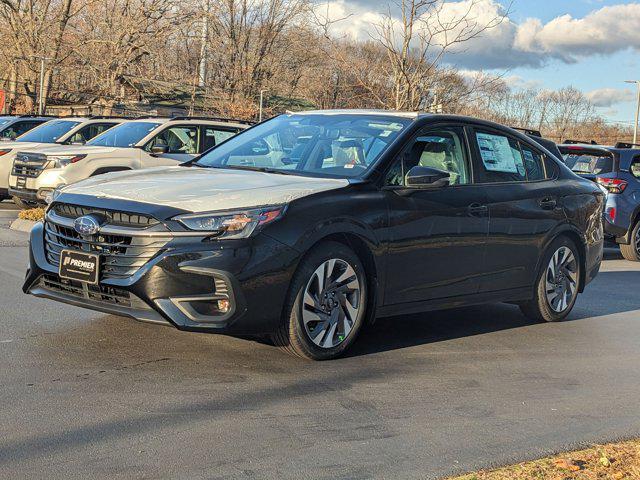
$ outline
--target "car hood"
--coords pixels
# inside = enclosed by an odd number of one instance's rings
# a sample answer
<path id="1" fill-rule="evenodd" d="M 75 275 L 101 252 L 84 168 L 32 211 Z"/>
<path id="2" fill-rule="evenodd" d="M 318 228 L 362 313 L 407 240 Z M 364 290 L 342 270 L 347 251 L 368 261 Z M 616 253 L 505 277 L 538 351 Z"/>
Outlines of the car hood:
<path id="1" fill-rule="evenodd" d="M 79 155 L 83 154 L 87 155 L 92 154 L 108 154 L 120 150 L 119 148 L 113 147 L 88 146 L 84 145 L 54 145 L 46 144 L 48 145 L 35 149 L 31 148 L 20 148 L 18 151 L 28 153 L 37 153 L 49 156 L 58 155 Z"/>
<path id="2" fill-rule="evenodd" d="M 160 205 L 193 212 L 203 212 L 219 210 L 226 210 L 288 203 L 296 199 L 316 193 L 341 188 L 350 184 L 346 179 L 313 178 L 295 175 L 285 175 L 244 170 L 181 167 L 160 167 L 151 169 L 103 174 L 65 187 L 62 193 L 92 196 L 100 198 L 132 201 Z"/>
<path id="3" fill-rule="evenodd" d="M 0 142 L 0 150 L 9 149 L 16 151 L 29 150 L 35 148 L 51 146 L 54 144 L 43 143 L 39 142 L 13 142 Z"/>

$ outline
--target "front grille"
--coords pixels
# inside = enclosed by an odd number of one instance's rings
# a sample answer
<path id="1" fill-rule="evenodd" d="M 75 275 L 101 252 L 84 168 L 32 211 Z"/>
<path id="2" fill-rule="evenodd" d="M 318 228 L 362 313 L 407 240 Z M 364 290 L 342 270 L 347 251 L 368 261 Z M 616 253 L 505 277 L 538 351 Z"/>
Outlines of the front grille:
<path id="1" fill-rule="evenodd" d="M 103 209 L 80 206 L 69 204 L 55 204 L 52 208 L 56 214 L 62 217 L 73 219 L 90 214 L 97 214 L 108 219 L 108 224 L 115 226 L 123 226 L 131 228 L 147 228 L 158 224 L 159 222 L 152 217 L 142 214 L 122 212 Z"/>
<path id="2" fill-rule="evenodd" d="M 50 264 L 59 268 L 60 257 L 61 251 L 67 249 L 81 251 L 100 255 L 100 270 L 102 279 L 115 278 L 127 278 L 133 275 L 150 260 L 162 252 L 171 237 L 100 233 L 89 236 L 82 236 L 74 230 L 69 221 L 54 221 L 55 216 L 49 213 L 44 223 L 45 231 L 45 247 L 47 259 Z"/>
<path id="3" fill-rule="evenodd" d="M 24 153 L 19 152 L 16 157 L 13 164 L 12 175 L 19 176 L 24 176 L 32 178 L 35 178 L 39 176 L 46 165 L 47 161 L 45 155 Z"/>
<path id="4" fill-rule="evenodd" d="M 52 291 L 95 302 L 131 308 L 133 296 L 128 291 L 119 288 L 101 285 L 92 285 L 81 282 L 63 279 L 55 275 L 44 275 L 40 278 L 39 285 L 43 288 Z"/>

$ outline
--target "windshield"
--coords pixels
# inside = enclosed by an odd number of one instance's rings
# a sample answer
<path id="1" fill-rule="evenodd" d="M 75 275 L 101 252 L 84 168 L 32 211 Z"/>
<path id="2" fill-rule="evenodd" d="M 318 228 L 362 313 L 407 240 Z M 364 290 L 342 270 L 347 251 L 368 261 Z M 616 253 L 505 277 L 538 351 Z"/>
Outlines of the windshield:
<path id="1" fill-rule="evenodd" d="M 161 123 L 147 122 L 139 122 L 135 121 L 121 124 L 108 130 L 87 143 L 87 145 L 93 146 L 116 147 L 125 148 L 134 146 L 141 140 L 158 127 Z"/>
<path id="2" fill-rule="evenodd" d="M 566 165 L 574 172 L 580 174 L 589 174 L 596 175 L 604 173 L 610 173 L 613 169 L 613 159 L 611 155 L 612 154 L 596 152 L 565 151 L 563 154 L 563 158 Z"/>
<path id="3" fill-rule="evenodd" d="M 343 178 L 360 176 L 379 158 L 382 153 L 413 120 L 406 118 L 380 115 L 328 114 L 287 114 L 272 119 L 228 140 L 199 158 L 196 164 L 202 167 L 260 169 L 286 173 Z"/>
<path id="4" fill-rule="evenodd" d="M 60 138 L 81 123 L 80 121 L 60 120 L 55 120 L 43 124 L 17 138 L 16 141 L 21 142 L 55 143 Z"/>

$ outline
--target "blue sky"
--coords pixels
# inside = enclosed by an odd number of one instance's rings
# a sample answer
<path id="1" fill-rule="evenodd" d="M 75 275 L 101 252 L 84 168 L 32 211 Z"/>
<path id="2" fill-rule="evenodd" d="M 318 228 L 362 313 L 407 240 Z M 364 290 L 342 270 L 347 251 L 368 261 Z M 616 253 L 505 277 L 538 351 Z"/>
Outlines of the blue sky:
<path id="1" fill-rule="evenodd" d="M 606 119 L 632 124 L 635 108 L 635 86 L 624 84 L 625 80 L 640 79 L 640 1 L 612 0 L 444 0 L 452 13 L 473 1 L 476 6 L 476 18 L 480 19 L 508 11 L 508 18 L 498 26 L 466 45 L 464 50 L 447 58 L 448 62 L 463 70 L 479 70 L 502 74 L 515 86 L 556 89 L 571 85 L 585 92 L 598 106 L 598 110 Z M 375 0 L 330 0 L 331 13 L 336 18 L 341 18 L 346 14 L 352 14 L 339 29 L 356 37 L 367 38 L 372 22 L 394 2 Z M 323 4 L 327 0 L 316 0 Z"/>
<path id="2" fill-rule="evenodd" d="M 509 74 L 540 82 L 543 87 L 556 89 L 568 85 L 572 85 L 586 92 L 607 88 L 622 89 L 633 89 L 633 85 L 626 85 L 622 82 L 631 79 L 640 79 L 640 51 L 629 48 L 628 50 L 606 55 L 591 55 L 573 64 L 567 64 L 560 61 L 551 61 L 541 68 L 514 68 L 509 70 Z M 559 16 L 569 14 L 575 18 L 582 18 L 592 12 L 606 6 L 638 3 L 633 1 L 591 0 L 515 0 L 510 7 L 510 17 L 520 24 L 528 18 L 539 18 L 544 24 Z M 608 119 L 631 123 L 635 112 L 635 99 L 630 100 L 599 109 Z M 504 6 L 508 6 L 510 2 L 500 1 Z"/>

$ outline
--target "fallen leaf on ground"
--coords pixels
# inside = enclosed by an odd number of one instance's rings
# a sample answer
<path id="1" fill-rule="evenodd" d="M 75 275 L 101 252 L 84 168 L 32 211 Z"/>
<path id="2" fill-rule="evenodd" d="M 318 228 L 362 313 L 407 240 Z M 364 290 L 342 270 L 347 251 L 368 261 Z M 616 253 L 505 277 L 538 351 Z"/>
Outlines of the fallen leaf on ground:
<path id="1" fill-rule="evenodd" d="M 580 467 L 573 462 L 573 461 L 569 459 L 565 459 L 561 458 L 554 461 L 555 466 L 558 468 L 567 470 L 572 471 L 579 471 Z"/>

